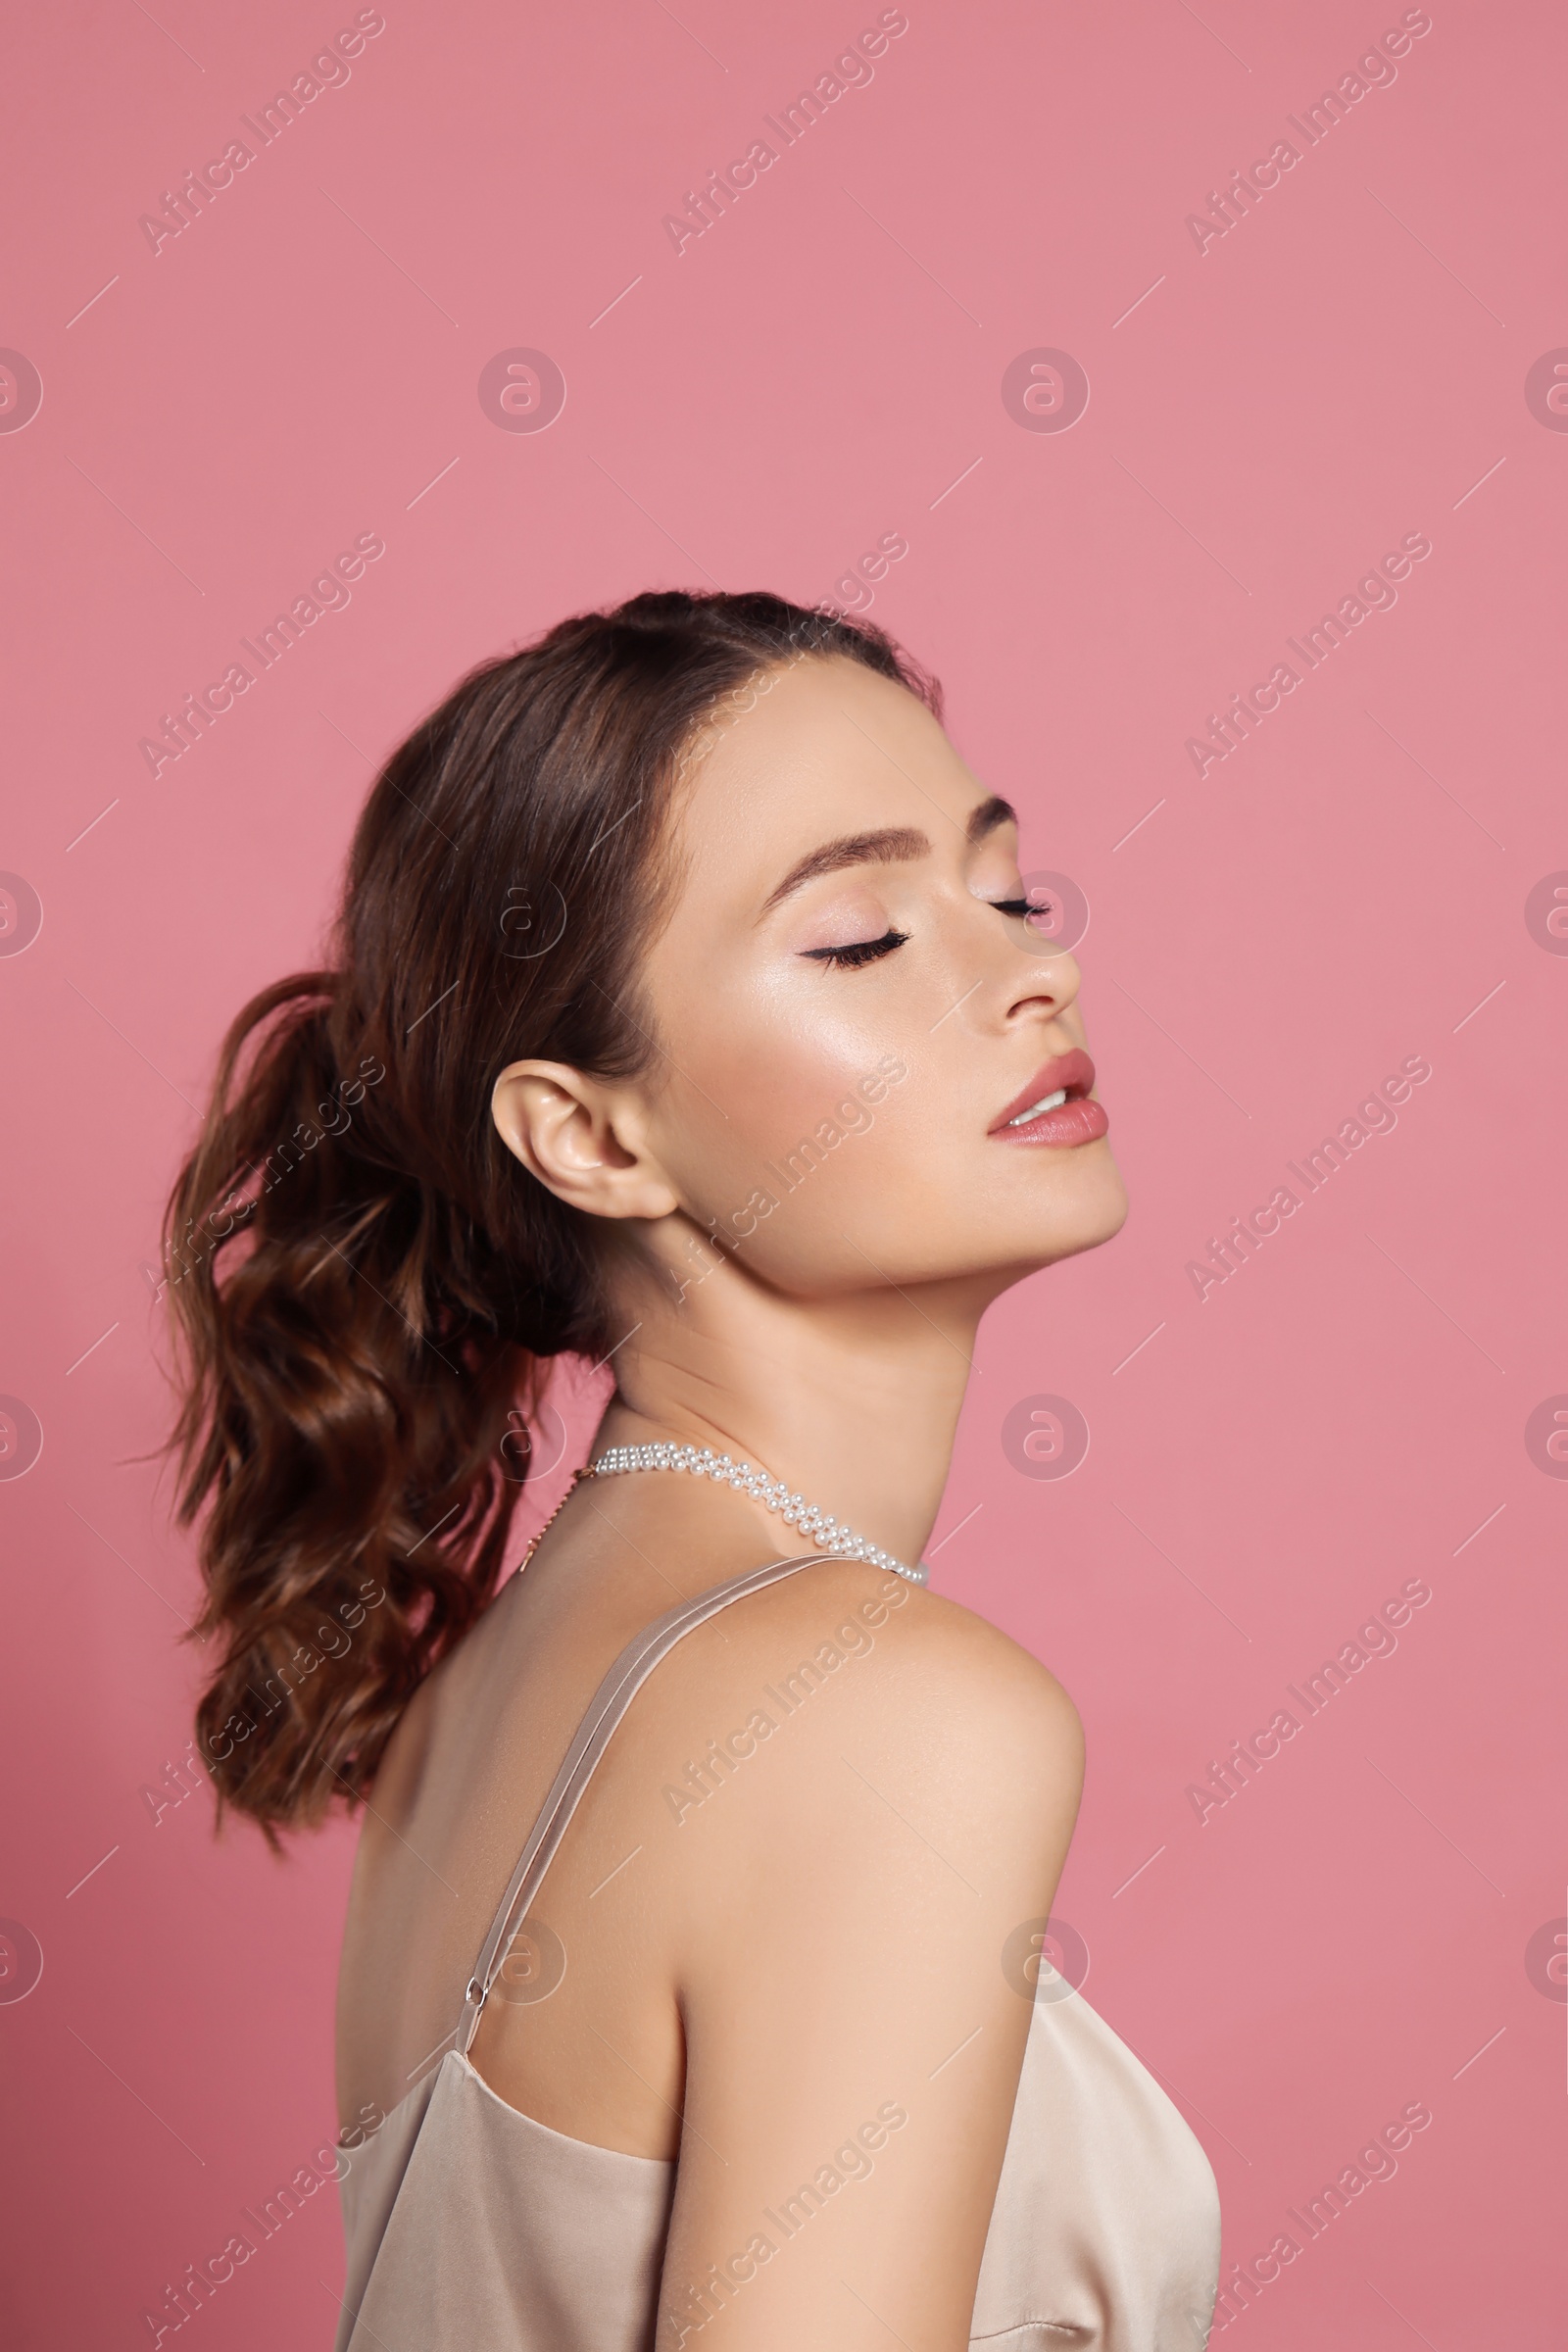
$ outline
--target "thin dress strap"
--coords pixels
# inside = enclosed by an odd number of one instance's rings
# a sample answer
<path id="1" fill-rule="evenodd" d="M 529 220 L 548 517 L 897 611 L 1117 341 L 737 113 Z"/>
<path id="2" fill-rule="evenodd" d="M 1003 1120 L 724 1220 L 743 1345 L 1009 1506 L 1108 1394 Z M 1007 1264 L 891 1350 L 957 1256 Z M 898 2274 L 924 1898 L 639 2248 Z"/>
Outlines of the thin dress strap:
<path id="1" fill-rule="evenodd" d="M 470 2049 L 484 2005 L 609 1741 L 642 1684 L 680 1640 L 735 1601 L 806 1568 L 838 1557 L 829 1553 L 780 1559 L 747 1571 L 669 1610 L 637 1635 L 616 1659 L 598 1688 L 550 1790 L 502 1899 L 467 1987 L 456 2038 L 465 2055 Z"/>

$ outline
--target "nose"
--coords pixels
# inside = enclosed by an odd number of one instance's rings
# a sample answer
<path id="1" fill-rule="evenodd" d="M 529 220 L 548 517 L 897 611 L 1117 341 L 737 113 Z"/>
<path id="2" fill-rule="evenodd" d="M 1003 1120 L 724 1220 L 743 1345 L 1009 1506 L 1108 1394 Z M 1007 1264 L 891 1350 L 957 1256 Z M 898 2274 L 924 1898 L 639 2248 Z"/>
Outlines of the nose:
<path id="1" fill-rule="evenodd" d="M 991 1035 L 1022 1026 L 1044 1028 L 1071 1012 L 1082 985 L 1082 971 L 1072 952 L 1055 944 L 1021 916 L 999 920 L 994 905 L 972 897 L 964 910 L 968 918 L 949 968 L 954 994 L 940 1017 L 945 1020 L 956 1012 L 961 1026 Z M 1083 1045 L 1081 1018 L 1066 1029 L 1065 1044 Z"/>
<path id="2" fill-rule="evenodd" d="M 1083 976 L 1076 959 L 1070 952 L 1029 950 L 1022 960 L 1023 968 L 1012 967 L 1007 971 L 1004 985 L 1004 1024 L 1009 1028 L 1025 1023 L 1043 1024 L 1061 1017 L 1076 1003 Z"/>

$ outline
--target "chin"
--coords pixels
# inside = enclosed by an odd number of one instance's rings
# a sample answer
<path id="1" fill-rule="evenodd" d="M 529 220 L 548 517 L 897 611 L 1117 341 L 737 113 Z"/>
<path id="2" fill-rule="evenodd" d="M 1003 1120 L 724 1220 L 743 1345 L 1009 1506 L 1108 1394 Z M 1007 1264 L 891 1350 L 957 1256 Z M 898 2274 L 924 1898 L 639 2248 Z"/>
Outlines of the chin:
<path id="1" fill-rule="evenodd" d="M 992 1299 L 1048 1267 L 1101 1247 L 1120 1233 L 1128 1212 L 1128 1198 L 1121 1174 L 1103 1141 L 1080 1149 L 1070 1173 L 1061 1169 L 1048 1189 L 1032 1201 L 991 1202 L 992 1216 L 971 1198 L 955 1230 L 968 1229 L 965 1263 L 951 1268 L 954 1277 L 975 1279 Z"/>
<path id="2" fill-rule="evenodd" d="M 1120 1232 L 1130 1208 L 1125 1183 L 1104 1139 L 1081 1148 L 1054 1186 L 1034 1222 L 1032 1263 L 1040 1267 L 1099 1247 Z"/>

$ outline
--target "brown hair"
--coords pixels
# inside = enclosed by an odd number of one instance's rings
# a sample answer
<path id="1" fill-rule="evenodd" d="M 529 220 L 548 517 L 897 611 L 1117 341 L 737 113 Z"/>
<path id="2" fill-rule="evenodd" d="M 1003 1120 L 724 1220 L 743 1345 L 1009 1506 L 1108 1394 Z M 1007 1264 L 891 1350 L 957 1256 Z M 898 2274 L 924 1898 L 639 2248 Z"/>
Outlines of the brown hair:
<path id="1" fill-rule="evenodd" d="M 244 1005 L 225 1035 L 204 1126 L 168 1200 L 164 1237 L 178 1370 L 179 1525 L 208 1508 L 199 1540 L 206 1599 L 192 1634 L 222 1643 L 196 1712 L 201 1750 L 220 1796 L 267 1830 L 319 1822 L 334 1798 L 363 1799 L 402 1707 L 494 1594 L 527 1450 L 526 1422 L 548 1358 L 606 1350 L 608 1306 L 593 1221 L 558 1200 L 506 1150 L 489 1113 L 494 1078 L 516 1057 L 545 1056 L 605 1076 L 635 1076 L 659 1054 L 636 976 L 669 876 L 660 855 L 681 759 L 724 709 L 792 658 L 843 655 L 907 686 L 940 714 L 940 691 L 875 627 L 768 596 L 666 592 L 562 622 L 529 648 L 476 668 L 387 761 L 357 823 L 326 967 L 279 979 Z"/>

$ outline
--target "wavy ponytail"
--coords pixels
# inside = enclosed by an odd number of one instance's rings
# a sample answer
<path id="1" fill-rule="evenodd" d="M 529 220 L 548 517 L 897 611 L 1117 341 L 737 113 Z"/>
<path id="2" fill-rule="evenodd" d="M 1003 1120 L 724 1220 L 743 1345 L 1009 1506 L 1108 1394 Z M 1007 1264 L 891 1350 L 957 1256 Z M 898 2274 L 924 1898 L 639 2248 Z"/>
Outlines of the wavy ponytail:
<path id="1" fill-rule="evenodd" d="M 525 651 L 482 665 L 394 754 L 371 791 L 354 835 L 328 966 L 279 980 L 246 1004 L 226 1033 L 203 1128 L 169 1199 L 163 1240 L 178 1367 L 178 1524 L 196 1521 L 206 1596 L 193 1634 L 221 1643 L 196 1717 L 201 1749 L 220 1797 L 275 1835 L 364 1798 L 403 1706 L 495 1593 L 517 1492 L 516 1417 L 527 1427 L 547 1361 L 565 1351 L 600 1356 L 612 1340 L 594 1222 L 558 1200 L 507 1152 L 489 1114 L 493 1080 L 512 1059 L 542 1055 L 612 1078 L 637 1075 L 660 1052 L 638 994 L 638 963 L 670 881 L 661 851 L 681 759 L 726 707 L 795 658 L 841 655 L 904 683 L 938 710 L 938 690 L 876 629 L 769 596 L 665 592 L 562 623 Z"/>

